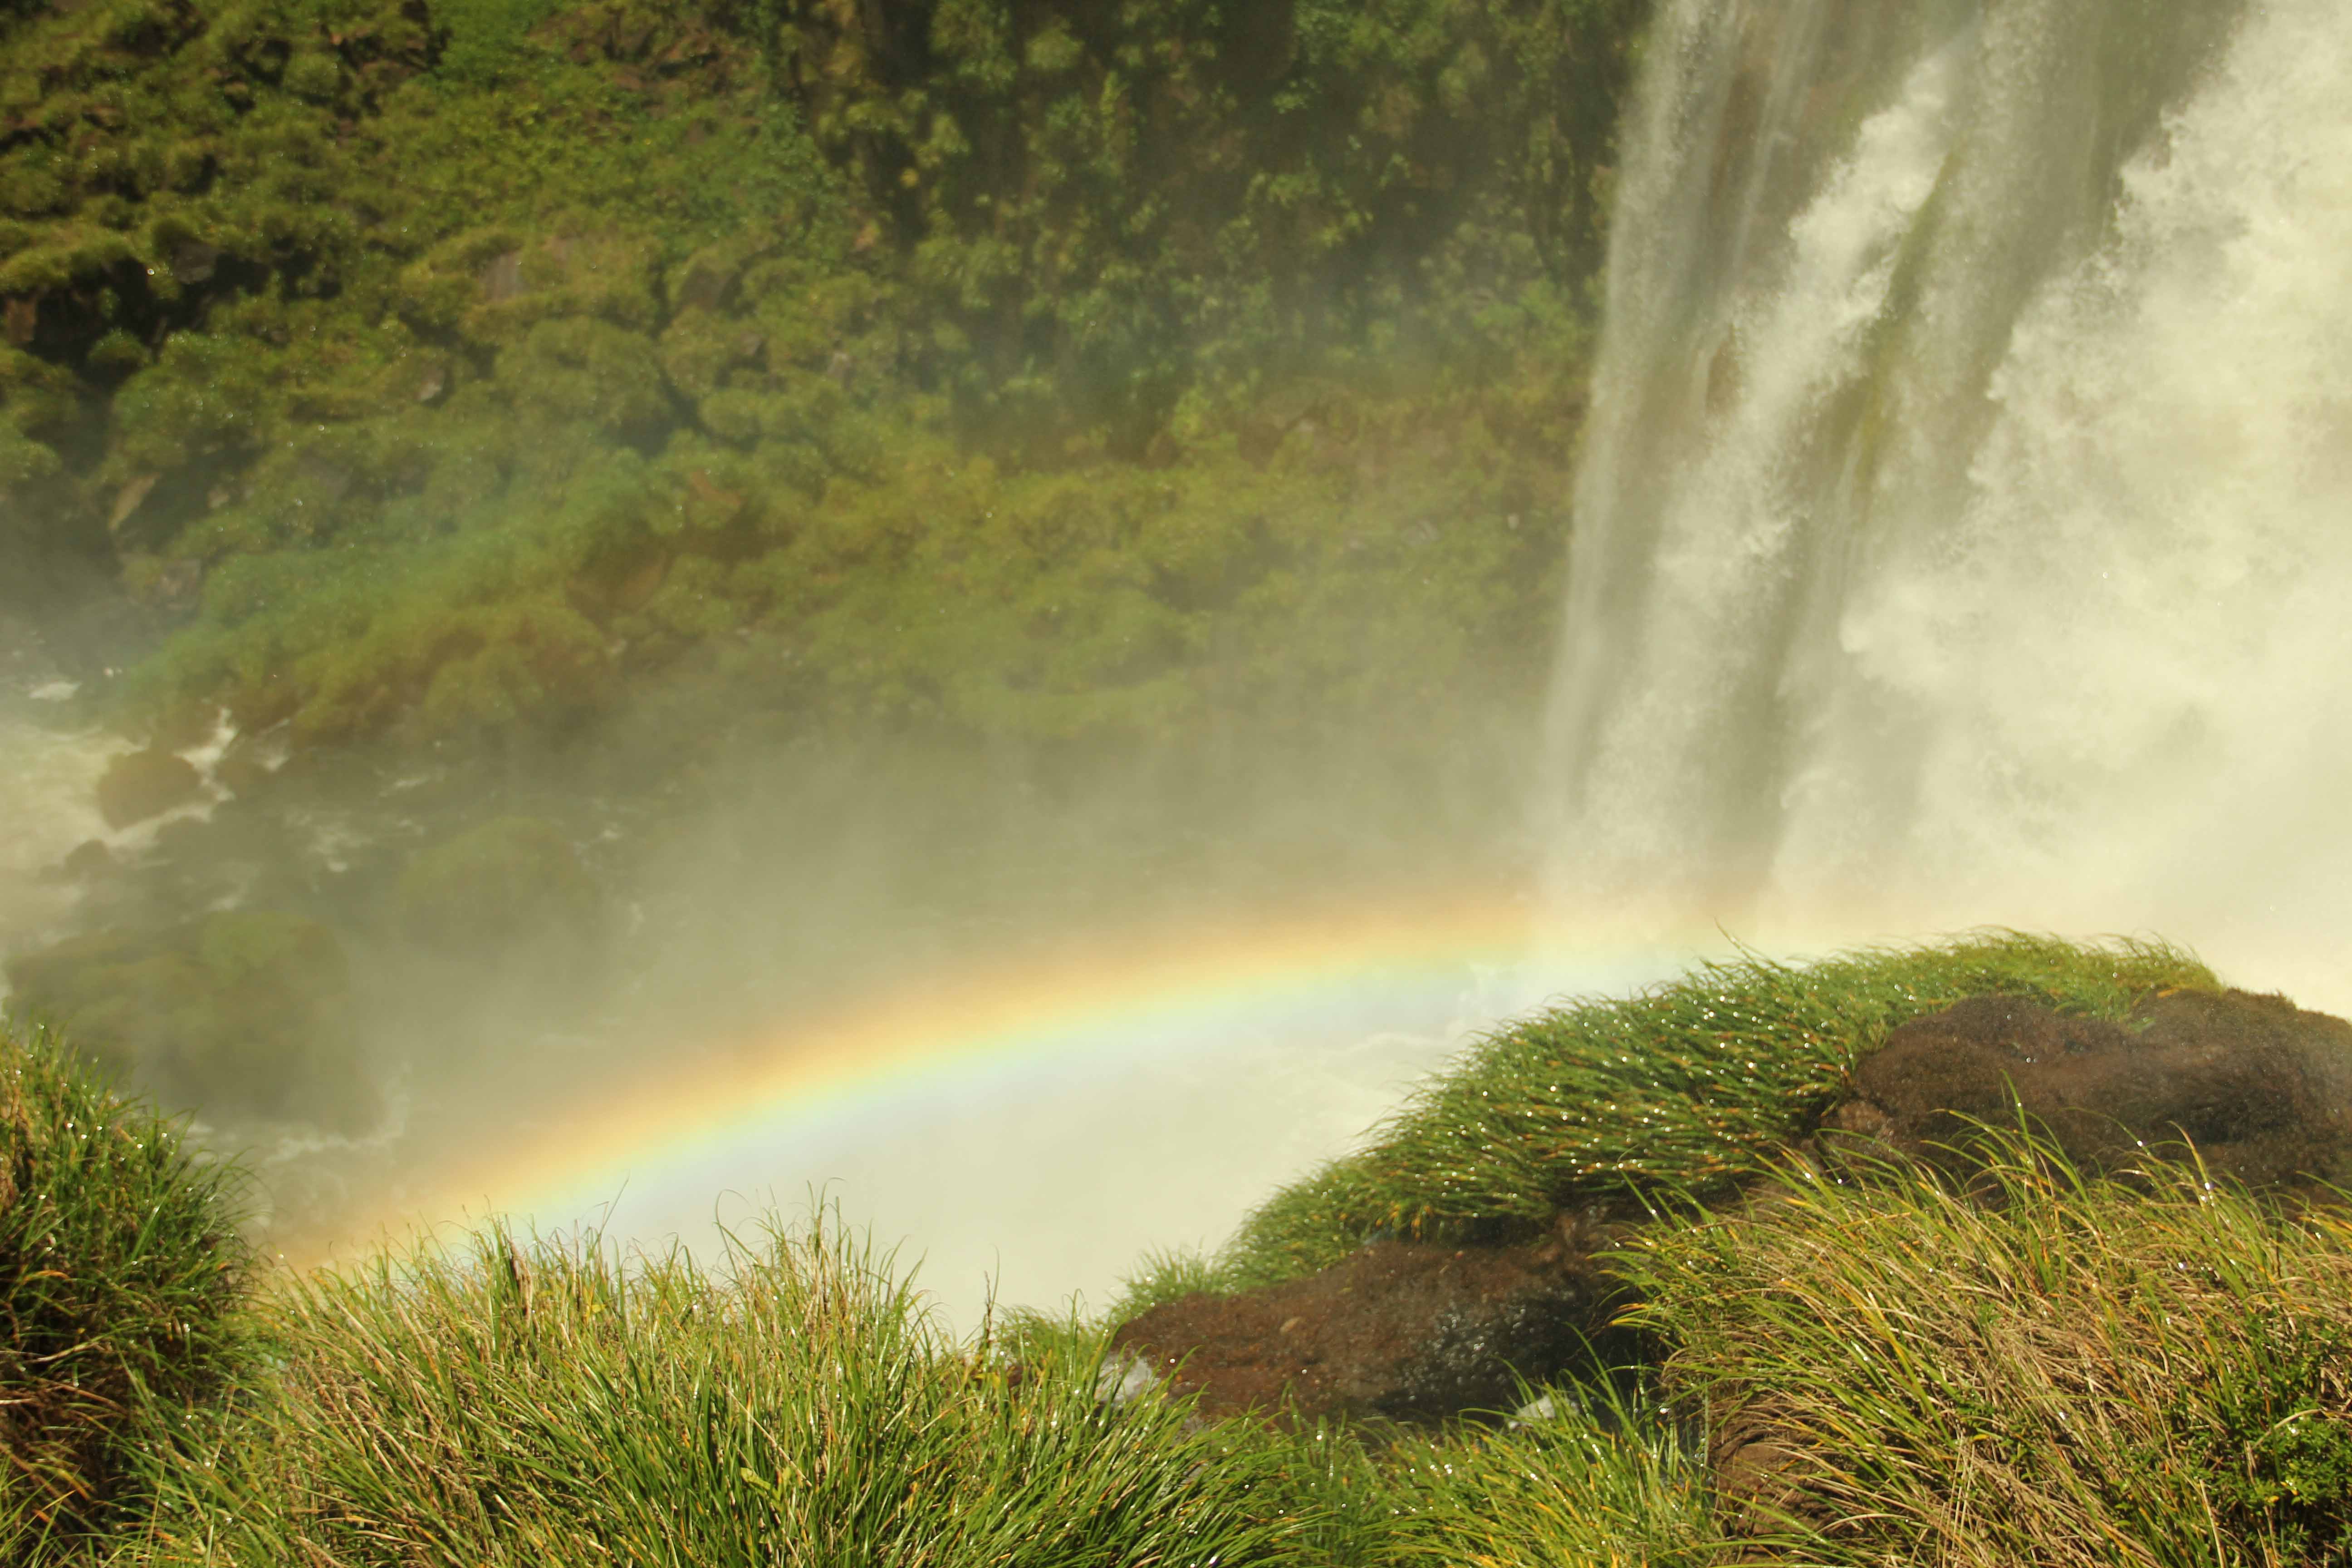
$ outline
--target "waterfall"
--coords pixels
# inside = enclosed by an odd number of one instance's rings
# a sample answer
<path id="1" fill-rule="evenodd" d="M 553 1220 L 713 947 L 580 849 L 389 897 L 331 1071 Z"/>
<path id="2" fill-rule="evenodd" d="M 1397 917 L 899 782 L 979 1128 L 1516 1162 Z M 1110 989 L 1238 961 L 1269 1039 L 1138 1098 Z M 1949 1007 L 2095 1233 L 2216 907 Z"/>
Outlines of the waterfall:
<path id="1" fill-rule="evenodd" d="M 1566 627 L 1548 736 L 1548 895 L 1560 917 L 1870 934 L 1996 921 L 2089 931 L 2159 930 L 2260 975 L 2337 973 L 2352 922 L 2352 8 L 2336 0 L 2003 0 L 1886 8 L 1871 0 L 1664 0 L 1628 125 L 1591 421 L 1578 470 Z"/>

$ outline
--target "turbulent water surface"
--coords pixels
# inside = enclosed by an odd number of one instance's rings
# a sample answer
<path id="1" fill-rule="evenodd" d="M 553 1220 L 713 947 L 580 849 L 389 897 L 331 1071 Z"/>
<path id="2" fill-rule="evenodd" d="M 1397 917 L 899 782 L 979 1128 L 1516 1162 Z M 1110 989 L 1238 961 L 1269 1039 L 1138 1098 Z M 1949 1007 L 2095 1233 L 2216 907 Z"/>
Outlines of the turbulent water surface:
<path id="1" fill-rule="evenodd" d="M 2233 5 L 2054 0 L 1889 8 L 1863 0 L 1669 0 L 1628 140 L 1592 426 L 1578 484 L 1568 628 L 1550 729 L 1550 896 L 1562 911 L 1643 908 L 1650 919 L 1873 935 L 1989 921 L 2082 931 L 2162 930 L 2252 981 L 2342 1004 L 2352 845 L 2341 810 L 2352 784 L 2352 9 L 2332 0 Z"/>

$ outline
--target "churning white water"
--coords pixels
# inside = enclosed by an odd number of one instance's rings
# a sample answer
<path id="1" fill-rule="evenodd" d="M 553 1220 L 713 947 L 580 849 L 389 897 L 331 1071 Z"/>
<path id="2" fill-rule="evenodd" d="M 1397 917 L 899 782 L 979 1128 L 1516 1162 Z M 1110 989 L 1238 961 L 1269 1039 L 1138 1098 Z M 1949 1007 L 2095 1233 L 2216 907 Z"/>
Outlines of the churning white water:
<path id="1" fill-rule="evenodd" d="M 1629 136 L 1592 426 L 1579 479 L 1567 638 L 1552 717 L 1551 899 L 1565 916 L 1618 908 L 1660 922 L 1718 920 L 1737 932 L 1906 933 L 1990 921 L 2079 931 L 2158 931 L 2193 944 L 2235 978 L 2341 1006 L 2352 993 L 2352 8 L 2336 0 L 2165 5 L 2021 0 L 1885 19 L 1867 0 L 1670 0 Z"/>
<path id="2" fill-rule="evenodd" d="M 109 835 L 95 804 L 94 786 L 109 763 L 129 746 L 92 725 L 65 721 L 64 710 L 78 689 L 44 658 L 20 628 L 0 624 L 0 950 L 61 932 L 79 898 L 78 889 L 47 873 L 77 845 Z"/>

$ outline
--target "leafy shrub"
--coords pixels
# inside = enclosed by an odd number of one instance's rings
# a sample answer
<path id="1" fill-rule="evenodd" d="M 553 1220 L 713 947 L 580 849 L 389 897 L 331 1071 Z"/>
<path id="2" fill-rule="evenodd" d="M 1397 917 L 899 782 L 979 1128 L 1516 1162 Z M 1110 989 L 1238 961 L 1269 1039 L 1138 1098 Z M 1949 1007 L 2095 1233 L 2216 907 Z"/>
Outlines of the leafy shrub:
<path id="1" fill-rule="evenodd" d="M 525 37 L 555 9 L 555 0 L 442 0 L 432 9 L 445 34 L 435 69 L 437 77 L 456 89 L 480 90 L 495 89 L 522 68 L 527 60 Z"/>

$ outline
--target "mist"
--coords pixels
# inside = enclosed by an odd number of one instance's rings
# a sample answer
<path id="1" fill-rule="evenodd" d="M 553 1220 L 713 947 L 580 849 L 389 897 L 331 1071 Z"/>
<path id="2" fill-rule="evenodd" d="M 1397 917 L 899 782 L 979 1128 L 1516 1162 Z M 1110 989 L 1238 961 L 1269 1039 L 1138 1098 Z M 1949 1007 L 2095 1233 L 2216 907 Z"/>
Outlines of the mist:
<path id="1" fill-rule="evenodd" d="M 345 1261 L 496 1218 L 551 1233 L 593 1228 L 616 1246 L 720 1255 L 719 1224 L 748 1231 L 824 1202 L 895 1248 L 956 1321 L 975 1324 L 986 1303 L 1103 1307 L 1146 1250 L 1213 1247 L 1276 1186 L 1342 1151 L 1424 1072 L 1534 997 L 1522 948 L 1535 896 L 1525 823 L 1527 704 L 1464 691 L 1451 732 L 1248 733 L 1236 725 L 1217 750 L 1115 747 L 1083 753 L 899 736 L 785 734 L 709 686 L 657 689 L 573 744 L 440 761 L 397 750 L 286 763 L 247 800 L 209 776 L 229 742 L 189 748 L 208 792 L 164 818 L 110 831 L 90 805 L 96 782 L 131 744 L 70 720 L 72 682 L 22 627 L 13 735 L 45 763 L 22 774 L 6 910 L 18 946 L 171 907 L 306 898 L 343 911 L 357 1051 L 383 1102 L 357 1126 L 197 1111 L 200 1139 L 252 1169 L 266 1245 L 294 1264 Z M 533 910 L 534 930 L 469 952 L 384 916 L 407 867 L 473 824 L 552 823 L 594 883 L 593 919 L 575 927 Z M 1608 988 L 1667 972 L 1670 961 L 1616 951 L 1585 956 L 1569 981 Z M 79 843 L 107 844 L 117 871 L 80 885 L 50 869 Z"/>
<path id="2" fill-rule="evenodd" d="M 1214 381 L 1243 329 L 1204 314 L 1162 358 L 1199 382 L 1084 426 L 1108 374 L 1075 328 L 1059 404 L 953 403 L 932 318 L 861 303 L 812 327 L 753 299 L 807 292 L 746 239 L 681 241 L 619 320 L 663 318 L 656 386 L 609 428 L 568 410 L 560 483 L 527 468 L 542 429 L 516 416 L 512 478 L 476 487 L 294 437 L 240 496 L 202 463 L 37 497 L 148 586 L 13 594 L 0 653 L 0 946 L 21 960 L 82 940 L 282 910 L 334 934 L 315 1086 L 288 1089 L 283 1057 L 206 1060 L 135 1083 L 192 1110 L 205 1145 L 247 1163 L 266 1245 L 305 1266 L 490 1220 L 717 1255 L 718 1230 L 835 1201 L 969 1325 L 988 1303 L 1104 1306 L 1144 1252 L 1216 1246 L 1252 1205 L 1349 1144 L 1483 1029 L 1557 995 L 1630 990 L 1738 942 L 1783 957 L 1996 924 L 2078 934 L 2156 932 L 2196 948 L 2231 981 L 2344 1010 L 2352 844 L 2335 818 L 2352 779 L 2352 128 L 2342 112 L 2346 16 L 2314 0 L 2179 9 L 2141 49 L 2112 47 L 2146 7 L 1939 4 L 1896 19 L 1833 0 L 1761 8 L 1667 0 L 1613 142 L 1545 166 L 1560 213 L 1502 244 L 1469 197 L 1397 277 L 1447 279 L 1485 314 L 1454 361 L 1430 350 L 1453 300 L 1375 320 L 1388 273 L 1284 282 L 1295 308 L 1260 366 Z M 569 541 L 574 494 L 610 476 L 633 512 L 524 585 L 591 625 L 527 724 L 492 656 L 510 628 L 421 635 L 399 679 L 324 679 L 297 710 L 242 689 L 125 725 L 121 694 L 204 633 L 224 669 L 298 549 L 237 554 L 278 492 L 347 510 L 362 542 L 432 510 L 364 591 L 439 595 L 441 556 L 507 528 Z M 474 312 L 401 348 L 432 361 L 383 421 L 488 420 L 517 384 L 555 396 L 593 356 L 514 336 L 527 255 L 578 293 L 570 228 L 478 237 L 400 263 Z M 100 781 L 151 741 L 194 769 L 194 793 L 121 826 L 99 813 Z M 791 243 L 866 258 L 886 201 L 823 188 Z M 861 600 L 798 602 L 926 526 L 956 540 Z M 240 542 L 189 553 L 225 610 L 172 600 L 171 528 Z M 393 689 L 442 697 L 473 728 L 360 721 Z M 1407 401 L 1424 361 L 1467 380 L 1441 430 Z M 1398 360 L 1353 350 L 1283 384 L 1303 341 L 1356 330 Z M 1575 67 L 1580 116 L 1617 108 L 1616 54 Z M 903 473 L 873 455 L 892 397 L 908 406 Z M 1012 427 L 1031 470 L 967 460 Z M 1046 564 L 1007 589 L 985 572 L 1018 546 Z M 258 953 L 311 938 L 292 925 L 231 932 Z M 1584 268 L 1609 192 L 1606 273 Z M 1180 499 L 1165 474 L 1189 461 L 1212 477 Z"/>

